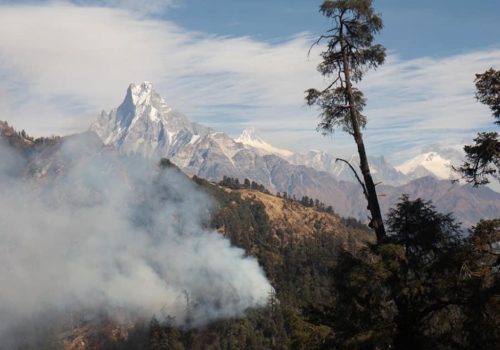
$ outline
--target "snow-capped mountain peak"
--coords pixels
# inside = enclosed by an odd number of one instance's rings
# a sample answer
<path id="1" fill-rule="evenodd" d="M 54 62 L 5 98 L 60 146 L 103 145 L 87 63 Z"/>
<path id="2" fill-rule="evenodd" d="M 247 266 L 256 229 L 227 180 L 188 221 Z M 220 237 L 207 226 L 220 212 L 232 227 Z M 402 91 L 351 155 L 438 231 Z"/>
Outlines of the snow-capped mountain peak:
<path id="1" fill-rule="evenodd" d="M 128 88 L 125 99 L 122 105 L 138 108 L 152 107 L 165 113 L 170 111 L 171 107 L 167 105 L 165 101 L 154 89 L 152 83 L 146 81 L 140 84 L 131 83 Z"/>
<path id="2" fill-rule="evenodd" d="M 228 135 L 196 123 L 191 122 L 183 114 L 173 110 L 155 90 L 150 82 L 129 85 L 125 98 L 120 106 L 109 113 L 103 112 L 96 122 L 91 125 L 91 130 L 96 132 L 106 145 L 112 144 L 121 152 L 128 154 L 139 154 L 149 157 L 167 157 L 188 173 L 200 175 L 213 179 L 224 176 L 249 177 L 272 186 L 263 162 L 277 156 L 292 165 L 304 166 L 328 173 L 340 180 L 356 181 L 351 169 L 344 162 L 337 162 L 335 155 L 322 151 L 311 151 L 304 153 L 296 153 L 276 147 L 265 141 L 254 127 L 245 129 L 237 139 L 232 139 Z M 432 175 L 438 178 L 445 179 L 450 178 L 451 164 L 456 164 L 454 150 L 432 148 L 428 151 L 402 164 L 396 169 L 383 158 L 370 158 L 371 171 L 376 181 L 389 185 L 400 185 L 420 177 Z M 356 169 L 359 162 L 357 154 L 347 159 Z"/>
<path id="3" fill-rule="evenodd" d="M 277 155 L 282 157 L 287 158 L 293 155 L 293 152 L 285 149 L 278 148 L 264 141 L 260 136 L 254 127 L 244 129 L 242 133 L 235 141 L 254 148 L 258 150 L 260 153 L 264 154 Z"/>
<path id="4" fill-rule="evenodd" d="M 113 144 L 121 151 L 127 154 L 132 153 L 137 153 L 147 156 L 158 156 L 162 154 L 169 154 L 186 145 L 195 143 L 202 136 L 213 131 L 196 123 L 192 123 L 181 113 L 174 111 L 154 89 L 150 82 L 144 82 L 140 84 L 131 83 L 128 87 L 125 98 L 118 108 L 114 109 L 109 113 L 103 112 L 99 118 L 91 125 L 90 129 L 99 135 L 105 144 Z"/>
<path id="5" fill-rule="evenodd" d="M 138 105 L 152 102 L 151 101 L 151 97 L 154 90 L 150 82 L 143 82 L 142 84 L 138 84 L 132 83 L 129 87 L 128 92 L 130 92 L 130 97 L 134 105 Z"/>
<path id="6" fill-rule="evenodd" d="M 413 172 L 420 176 L 423 171 L 428 171 L 433 175 L 440 179 L 449 179 L 451 174 L 451 169 L 452 161 L 443 157 L 437 152 L 431 151 L 418 155 L 411 159 L 396 167 L 396 169 L 406 175 L 411 175 Z"/>
<path id="7" fill-rule="evenodd" d="M 245 144 L 248 143 L 254 143 L 256 142 L 261 143 L 265 143 L 258 133 L 257 134 L 257 130 L 253 127 L 249 127 L 249 128 L 244 129 L 240 136 L 235 141 L 240 142 Z"/>

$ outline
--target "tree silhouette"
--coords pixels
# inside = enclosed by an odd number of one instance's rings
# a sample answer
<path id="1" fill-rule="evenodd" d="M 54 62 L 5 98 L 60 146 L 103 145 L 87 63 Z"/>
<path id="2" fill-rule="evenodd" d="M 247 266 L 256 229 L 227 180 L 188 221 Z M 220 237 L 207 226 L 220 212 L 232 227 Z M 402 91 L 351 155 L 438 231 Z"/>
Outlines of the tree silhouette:
<path id="1" fill-rule="evenodd" d="M 352 135 L 356 143 L 360 161 L 360 169 L 363 177 L 364 183 L 358 177 L 355 170 L 351 166 L 363 189 L 371 216 L 370 226 L 375 230 L 378 240 L 382 239 L 386 234 L 374 182 L 370 170 L 361 130 L 366 124 L 366 118 L 362 113 L 366 102 L 362 92 L 353 85 L 361 80 L 366 69 L 375 68 L 384 62 L 385 56 L 385 49 L 380 45 L 372 44 L 374 35 L 382 29 L 382 20 L 374 11 L 371 0 L 330 0 L 323 2 L 319 10 L 333 22 L 333 27 L 319 37 L 315 44 L 326 41 L 326 49 L 321 53 L 322 61 L 318 67 L 318 71 L 324 76 L 332 79 L 330 84 L 322 90 L 310 89 L 306 91 L 306 100 L 309 105 L 317 105 L 320 110 L 320 120 L 318 128 L 325 133 L 330 133 L 339 128 Z"/>
<path id="2" fill-rule="evenodd" d="M 475 186 L 486 184 L 490 182 L 489 178 L 495 178 L 498 182 L 499 178 L 500 154 L 500 143 L 497 132 L 481 132 L 474 140 L 474 145 L 465 145 L 466 160 L 459 168 L 455 168 L 456 171 L 460 172 L 465 180 Z M 476 86 L 476 97 L 478 101 L 489 106 L 496 120 L 495 124 L 500 126 L 500 72 L 491 68 L 482 74 L 476 74 L 475 84 Z"/>

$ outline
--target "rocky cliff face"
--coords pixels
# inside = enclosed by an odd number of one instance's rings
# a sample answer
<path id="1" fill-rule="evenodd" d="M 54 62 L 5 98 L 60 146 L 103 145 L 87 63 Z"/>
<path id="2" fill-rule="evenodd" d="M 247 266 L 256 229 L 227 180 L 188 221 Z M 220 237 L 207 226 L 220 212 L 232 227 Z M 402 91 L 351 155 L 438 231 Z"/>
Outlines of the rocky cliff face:
<path id="1" fill-rule="evenodd" d="M 166 103 L 163 98 L 156 93 L 150 83 L 146 82 L 139 85 L 131 84 L 128 89 L 124 100 L 120 106 L 109 113 L 102 112 L 99 118 L 91 125 L 90 130 L 96 132 L 105 144 L 111 144 L 125 154 L 138 154 L 148 157 L 171 157 L 176 156 L 180 159 L 189 150 L 194 150 L 196 145 L 208 134 L 213 133 L 211 129 L 189 121 L 184 115 L 173 110 Z"/>

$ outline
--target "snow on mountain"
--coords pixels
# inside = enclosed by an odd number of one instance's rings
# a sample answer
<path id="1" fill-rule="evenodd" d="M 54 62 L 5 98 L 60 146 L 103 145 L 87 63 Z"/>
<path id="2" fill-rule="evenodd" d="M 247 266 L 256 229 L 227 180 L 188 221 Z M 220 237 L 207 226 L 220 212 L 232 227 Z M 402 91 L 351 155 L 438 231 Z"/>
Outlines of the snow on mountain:
<path id="1" fill-rule="evenodd" d="M 131 84 L 121 105 L 107 113 L 103 112 L 90 128 L 108 145 L 112 145 L 120 152 L 126 154 L 137 154 L 154 158 L 164 157 L 169 159 L 186 173 L 210 180 L 217 181 L 226 176 L 242 179 L 247 178 L 263 185 L 271 191 L 284 192 L 299 197 L 306 195 L 332 205 L 337 213 L 346 216 L 354 216 L 362 220 L 366 219 L 367 212 L 362 193 L 349 167 L 344 162 L 337 162 L 333 155 L 320 151 L 312 151 L 305 153 L 295 153 L 275 147 L 266 142 L 252 129 L 246 129 L 236 141 L 225 134 L 199 124 L 191 122 L 182 114 L 172 109 L 159 94 L 155 92 L 151 84 L 146 82 L 139 85 Z M 401 172 L 392 167 L 383 157 L 369 159 L 375 180 L 383 183 L 379 190 L 387 196 L 382 198 L 382 206 L 387 209 L 401 193 L 410 193 L 437 202 L 449 195 L 461 200 L 442 200 L 442 205 L 460 203 L 460 208 L 446 208 L 454 211 L 461 210 L 463 221 L 472 222 L 479 217 L 497 217 L 498 208 L 496 194 L 485 193 L 493 199 L 468 203 L 465 198 L 471 198 L 464 186 L 451 187 L 450 182 L 435 179 L 409 182 L 416 173 L 426 175 L 431 172 L 447 179 L 449 158 L 441 152 L 430 152 L 426 156 L 407 162 L 400 167 Z M 355 154 L 347 160 L 357 169 L 360 160 Z M 386 197 L 392 201 L 383 202 Z M 432 187 L 432 191 L 424 191 Z M 402 185 L 407 187 L 393 187 Z"/>
<path id="2" fill-rule="evenodd" d="M 264 141 L 258 134 L 255 128 L 252 127 L 245 129 L 242 133 L 235 141 L 254 148 L 261 152 L 262 155 L 271 155 L 271 154 L 283 157 L 285 159 L 293 155 L 293 152 L 288 150 L 275 147 Z"/>
<path id="3" fill-rule="evenodd" d="M 272 192 L 286 192 L 299 198 L 306 195 L 332 205 L 338 214 L 354 216 L 361 219 L 366 219 L 366 208 L 363 201 L 362 193 L 350 169 L 345 163 L 336 161 L 336 157 L 323 151 L 311 151 L 304 153 L 296 153 L 273 146 L 265 141 L 252 129 L 247 129 L 235 140 L 226 134 L 188 120 L 186 116 L 172 109 L 159 94 L 155 92 L 151 84 L 146 82 L 139 85 L 131 84 L 121 105 L 107 113 L 103 112 L 89 129 L 95 132 L 106 145 L 112 145 L 120 152 L 126 154 L 135 154 L 155 158 L 163 157 L 168 158 L 186 173 L 214 181 L 219 181 L 224 175 L 242 180 L 246 178 L 261 184 Z M 403 185 L 408 186 L 404 191 L 418 195 L 426 186 L 413 191 L 413 185 L 408 185 L 412 179 L 433 174 L 441 178 L 448 178 L 451 161 L 447 153 L 433 151 L 405 163 L 396 169 L 382 157 L 369 159 L 375 181 L 383 184 L 382 194 L 394 193 L 394 198 L 401 194 L 402 188 L 394 187 Z M 480 207 L 476 202 L 474 209 L 463 204 L 463 211 L 471 223 L 479 215 L 476 209 Z M 433 191 L 442 194 L 449 191 L 463 191 L 460 186 L 454 188 L 430 181 L 436 188 L 447 187 L 446 191 Z M 348 160 L 353 167 L 359 171 L 359 157 L 353 154 Z M 429 192 L 427 199 L 439 200 Z M 441 181 L 447 185 L 450 181 Z M 491 208 L 497 208 L 495 203 Z"/>
<path id="4" fill-rule="evenodd" d="M 147 157 L 157 158 L 162 157 L 168 158 L 188 174 L 202 177 L 212 180 L 219 180 L 224 176 L 236 177 L 242 179 L 246 177 L 263 184 L 271 190 L 275 189 L 270 179 L 270 175 L 264 164 L 263 155 L 254 148 L 234 140 L 224 133 L 217 132 L 212 129 L 190 121 L 182 114 L 173 110 L 153 88 L 150 83 L 146 82 L 139 85 L 131 84 L 128 89 L 125 99 L 120 106 L 109 113 L 102 112 L 98 120 L 91 125 L 90 129 L 98 134 L 105 144 L 114 146 L 123 154 L 137 154 Z"/>
<path id="5" fill-rule="evenodd" d="M 338 180 L 356 182 L 351 170 L 344 162 L 336 162 L 336 157 L 323 151 L 311 151 L 304 153 L 296 153 L 271 145 L 260 136 L 254 128 L 245 129 L 239 137 L 234 140 L 224 133 L 216 132 L 212 129 L 189 121 L 186 116 L 172 109 L 154 89 L 151 83 L 145 82 L 141 84 L 130 84 L 124 100 L 120 106 L 108 113 L 102 112 L 97 121 L 92 124 L 90 129 L 98 134 L 105 144 L 114 146 L 123 154 L 136 154 L 154 158 L 165 157 L 170 159 L 182 169 L 188 173 L 216 180 L 225 175 L 242 178 L 253 176 L 253 180 L 268 186 L 272 189 L 278 188 L 270 178 L 269 170 L 255 168 L 258 164 L 262 165 L 264 156 L 277 156 L 295 165 L 305 166 L 331 174 Z M 382 158 L 369 158 L 376 181 L 397 186 L 407 182 L 411 179 L 399 172 Z M 347 159 L 357 170 L 359 161 L 356 155 Z"/>
<path id="6" fill-rule="evenodd" d="M 313 150 L 303 153 L 295 153 L 288 150 L 275 147 L 268 143 L 256 132 L 255 128 L 251 127 L 244 130 L 236 140 L 237 141 L 256 150 L 263 155 L 276 155 L 288 161 L 292 164 L 310 167 L 318 171 L 323 171 L 332 175 L 338 180 L 356 182 L 355 177 L 350 168 L 345 162 L 337 161 L 337 157 L 324 151 L 318 150 Z M 370 159 L 371 170 L 377 182 L 382 182 L 386 184 L 399 185 L 409 182 L 411 179 L 398 171 L 386 161 L 384 157 Z M 346 160 L 359 172 L 359 157 L 356 155 L 352 155 Z"/>
<path id="7" fill-rule="evenodd" d="M 99 118 L 90 126 L 90 130 L 96 132 L 105 144 L 112 144 L 121 152 L 127 154 L 140 154 L 147 157 L 169 157 L 180 153 L 187 148 L 194 147 L 205 136 L 214 132 L 214 130 L 196 123 L 192 123 L 183 114 L 173 110 L 155 90 L 149 82 L 145 82 L 139 85 L 130 84 L 123 102 L 117 109 L 113 109 L 110 113 L 102 112 Z"/>
<path id="8" fill-rule="evenodd" d="M 433 151 L 430 151 L 419 155 L 411 159 L 396 167 L 400 172 L 413 178 L 417 178 L 431 174 L 439 179 L 448 179 L 452 177 L 452 160 L 445 158 L 438 153 Z"/>
<path id="9" fill-rule="evenodd" d="M 411 159 L 396 167 L 400 171 L 406 175 L 408 179 L 413 180 L 422 178 L 427 176 L 431 176 L 441 180 L 458 179 L 462 185 L 466 183 L 459 179 L 461 175 L 453 170 L 452 166 L 459 167 L 464 161 L 464 153 L 461 146 L 457 146 L 453 148 L 441 148 L 437 146 L 431 146 L 432 150 L 419 155 Z M 500 194 L 500 184 L 496 181 L 492 181 L 485 186 Z"/>
<path id="10" fill-rule="evenodd" d="M 324 151 L 317 150 L 313 150 L 303 153 L 295 153 L 285 149 L 278 148 L 266 142 L 257 132 L 255 128 L 251 127 L 244 130 L 240 136 L 235 141 L 243 144 L 254 149 L 262 155 L 276 155 L 286 160 L 295 165 L 300 165 L 309 167 L 319 171 L 323 171 L 333 175 L 336 179 L 351 182 L 356 182 L 354 175 L 348 165 L 344 162 L 337 161 L 337 157 Z M 385 184 L 398 185 L 407 183 L 412 179 L 398 171 L 382 157 L 376 158 L 372 156 L 369 160 L 371 166 L 371 170 L 377 182 L 381 182 Z M 353 155 L 346 160 L 359 172 L 359 156 Z"/>
<path id="11" fill-rule="evenodd" d="M 108 113 L 102 112 L 99 118 L 89 128 L 98 134 L 105 144 L 112 145 L 124 154 L 137 154 L 154 158 L 165 157 L 170 159 L 185 171 L 191 174 L 202 175 L 215 180 L 224 175 L 244 178 L 248 172 L 259 176 L 254 180 L 275 188 L 265 171 L 252 169 L 252 164 L 263 161 L 259 157 L 274 155 L 280 157 L 295 165 L 307 166 L 319 171 L 325 171 L 340 180 L 356 182 L 351 170 L 344 162 L 337 162 L 335 156 L 322 151 L 311 151 L 304 153 L 296 153 L 271 145 L 260 136 L 254 128 L 245 129 L 239 137 L 234 140 L 224 133 L 216 132 L 212 129 L 189 121 L 186 116 L 172 109 L 154 89 L 151 83 L 145 82 L 141 84 L 130 84 L 124 100 L 120 106 Z M 413 178 L 405 175 L 395 169 L 383 158 L 370 158 L 373 173 L 377 182 L 394 185 L 400 185 L 409 181 Z M 352 156 L 348 160 L 357 170 L 359 161 L 357 156 Z M 424 171 L 421 175 L 430 175 Z"/>
<path id="12" fill-rule="evenodd" d="M 297 153 L 287 159 L 294 164 L 309 166 L 320 171 L 324 171 L 329 173 L 337 179 L 352 182 L 356 182 L 355 177 L 351 169 L 345 162 L 337 161 L 337 157 L 323 151 L 311 151 L 304 153 Z M 412 180 L 409 177 L 395 169 L 383 156 L 379 157 L 369 157 L 371 172 L 376 182 L 392 185 L 402 185 Z M 359 169 L 359 155 L 353 155 L 345 159 L 355 168 L 359 176 L 361 176 Z"/>
<path id="13" fill-rule="evenodd" d="M 436 151 L 430 151 L 411 159 L 397 167 L 390 164 L 383 156 L 379 157 L 369 157 L 370 169 L 375 181 L 388 185 L 399 186 L 416 179 L 428 176 L 433 176 L 439 179 L 451 179 L 454 175 L 451 166 L 461 162 L 461 153 L 454 149 L 441 149 L 438 147 Z M 265 141 L 259 136 L 254 128 L 247 128 L 243 132 L 235 141 L 241 143 L 256 150 L 262 155 L 275 155 L 285 159 L 295 165 L 302 165 L 313 168 L 318 171 L 323 171 L 333 175 L 336 179 L 351 182 L 356 182 L 354 175 L 345 162 L 339 162 L 335 156 L 323 151 L 313 150 L 303 153 L 296 153 L 283 149 L 275 147 Z M 351 155 L 347 160 L 356 170 L 360 176 L 359 169 L 359 155 Z"/>

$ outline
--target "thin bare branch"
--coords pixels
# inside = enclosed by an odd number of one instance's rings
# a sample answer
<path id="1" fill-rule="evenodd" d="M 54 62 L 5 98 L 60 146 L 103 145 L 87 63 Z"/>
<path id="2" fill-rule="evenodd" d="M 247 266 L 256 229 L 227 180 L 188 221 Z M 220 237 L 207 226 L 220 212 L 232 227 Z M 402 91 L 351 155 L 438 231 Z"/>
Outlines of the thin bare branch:
<path id="1" fill-rule="evenodd" d="M 310 47 L 308 51 L 307 57 L 308 56 L 309 58 L 311 50 L 314 46 L 319 45 L 319 43 L 324 39 L 333 38 L 336 36 L 330 35 L 321 35 Z"/>
<path id="2" fill-rule="evenodd" d="M 363 193 L 368 201 L 368 196 L 365 185 L 361 180 L 359 176 L 354 168 L 347 160 L 340 158 L 336 158 L 336 162 L 339 161 L 341 161 L 347 164 L 350 168 L 354 174 L 358 182 L 362 188 L 363 189 Z"/>
<path id="3" fill-rule="evenodd" d="M 330 84 L 324 89 L 323 89 L 321 93 L 323 93 L 327 91 L 341 79 L 341 77 L 339 76 Z"/>

